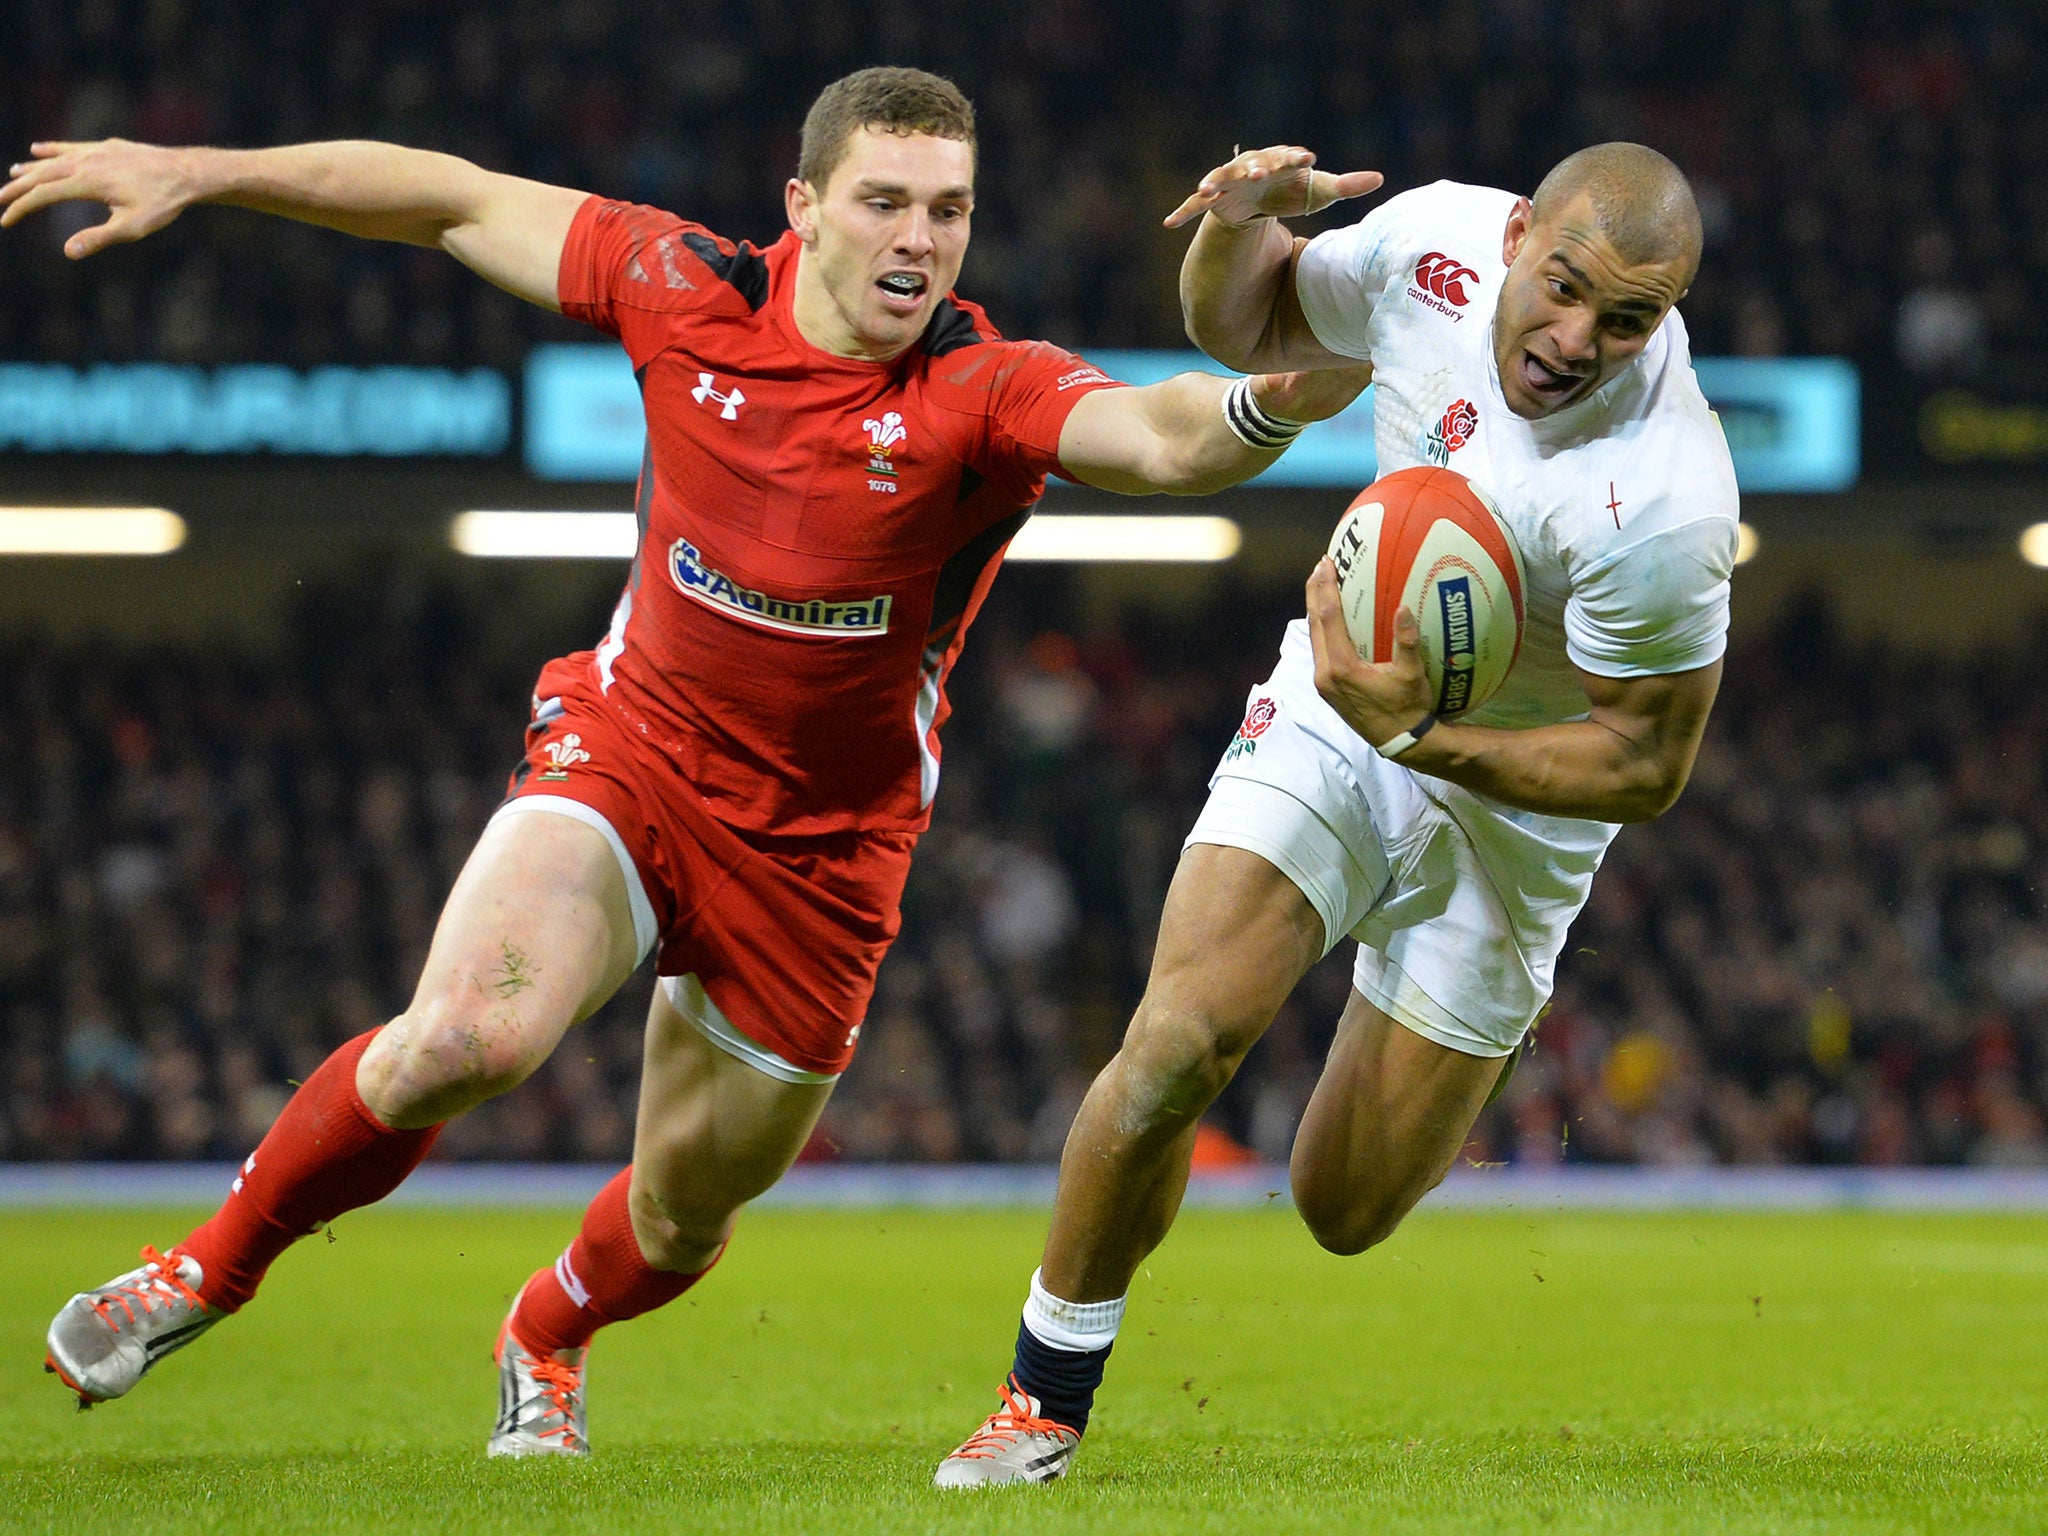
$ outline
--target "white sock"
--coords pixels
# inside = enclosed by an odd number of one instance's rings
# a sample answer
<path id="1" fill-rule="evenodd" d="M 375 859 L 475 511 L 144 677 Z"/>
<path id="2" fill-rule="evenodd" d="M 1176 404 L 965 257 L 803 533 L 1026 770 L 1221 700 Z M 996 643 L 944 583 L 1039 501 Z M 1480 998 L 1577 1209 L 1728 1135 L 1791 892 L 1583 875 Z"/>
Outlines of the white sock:
<path id="1" fill-rule="evenodd" d="M 1037 1340 L 1051 1347 L 1074 1352 L 1091 1352 L 1109 1347 L 1116 1338 L 1126 1308 L 1127 1296 L 1094 1303 L 1073 1303 L 1054 1296 L 1042 1285 L 1041 1271 L 1034 1271 L 1022 1317 L 1024 1325 Z"/>

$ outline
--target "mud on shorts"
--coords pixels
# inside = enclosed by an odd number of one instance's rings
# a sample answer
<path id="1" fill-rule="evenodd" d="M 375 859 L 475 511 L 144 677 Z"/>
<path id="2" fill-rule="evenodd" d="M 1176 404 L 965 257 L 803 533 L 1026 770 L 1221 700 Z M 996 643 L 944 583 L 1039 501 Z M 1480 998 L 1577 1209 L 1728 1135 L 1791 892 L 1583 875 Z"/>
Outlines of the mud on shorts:
<path id="1" fill-rule="evenodd" d="M 851 1060 L 883 956 L 900 928 L 900 900 L 917 834 L 909 832 L 854 832 L 796 836 L 769 835 L 733 827 L 714 815 L 679 769 L 621 718 L 597 691 L 583 653 L 548 664 L 537 684 L 525 755 L 493 819 L 544 811 L 580 820 L 605 836 L 625 875 L 640 958 L 654 951 L 661 985 L 678 1010 L 719 1047 L 784 1082 L 830 1082 Z"/>

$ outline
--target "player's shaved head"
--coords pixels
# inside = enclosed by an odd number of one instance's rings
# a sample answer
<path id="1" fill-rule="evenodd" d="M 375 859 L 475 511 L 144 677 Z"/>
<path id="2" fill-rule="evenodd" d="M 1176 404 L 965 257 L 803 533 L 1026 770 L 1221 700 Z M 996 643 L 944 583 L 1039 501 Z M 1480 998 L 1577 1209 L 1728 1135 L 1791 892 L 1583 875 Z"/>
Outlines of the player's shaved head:
<path id="1" fill-rule="evenodd" d="M 859 129 L 870 128 L 896 134 L 923 134 L 977 144 L 973 106 L 951 81 L 921 70 L 901 67 L 872 67 L 849 74 L 827 86 L 810 106 L 801 131 L 798 177 L 822 192 L 845 155 L 850 139 Z"/>
<path id="2" fill-rule="evenodd" d="M 1630 142 L 1609 142 L 1582 149 L 1563 160 L 1543 179 L 1532 199 L 1532 221 L 1547 229 L 1583 196 L 1589 201 L 1599 228 L 1624 260 L 1633 264 L 1678 262 L 1684 277 L 1680 287 L 1689 286 L 1700 261 L 1702 229 L 1698 208 L 1687 178 L 1671 160 L 1651 148 Z"/>

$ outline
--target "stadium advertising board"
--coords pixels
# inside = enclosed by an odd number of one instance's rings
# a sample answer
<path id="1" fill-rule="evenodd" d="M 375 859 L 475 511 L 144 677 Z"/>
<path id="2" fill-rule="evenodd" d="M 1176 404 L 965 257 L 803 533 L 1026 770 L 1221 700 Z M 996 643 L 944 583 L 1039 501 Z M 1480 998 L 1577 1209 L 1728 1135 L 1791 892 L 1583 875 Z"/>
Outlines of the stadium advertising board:
<path id="1" fill-rule="evenodd" d="M 1696 364 L 1703 388 L 1722 418 L 1743 490 L 1759 492 L 1845 490 L 1856 482 L 1860 464 L 1859 385 L 1856 369 L 1839 359 L 1702 359 Z M 538 348 L 529 358 L 525 381 L 525 458 L 530 472 L 546 480 L 630 481 L 640 469 L 644 435 L 638 387 L 625 355 L 609 346 L 566 344 Z M 1371 390 L 1335 419 L 1310 427 L 1259 484 L 1354 489 L 1376 477 Z M 1187 370 L 1223 373 L 1216 363 L 1195 352 L 1107 350 L 1088 352 L 1090 362 L 1129 384 L 1148 384 Z"/>
<path id="2" fill-rule="evenodd" d="M 1893 378 L 1873 387 L 1870 405 L 1869 456 L 1873 467 L 1900 478 L 1924 478 L 1962 473 L 1980 477 L 2037 478 L 2048 465 L 2048 389 L 2031 378 L 2010 377 L 1921 385 Z"/>
<path id="3" fill-rule="evenodd" d="M 0 453 L 126 455 L 241 455 L 496 458 L 510 449 L 513 435 L 513 391 L 504 375 L 487 367 L 464 371 L 402 366 L 295 368 L 271 363 L 202 367 L 152 363 L 71 365 L 0 362 Z"/>

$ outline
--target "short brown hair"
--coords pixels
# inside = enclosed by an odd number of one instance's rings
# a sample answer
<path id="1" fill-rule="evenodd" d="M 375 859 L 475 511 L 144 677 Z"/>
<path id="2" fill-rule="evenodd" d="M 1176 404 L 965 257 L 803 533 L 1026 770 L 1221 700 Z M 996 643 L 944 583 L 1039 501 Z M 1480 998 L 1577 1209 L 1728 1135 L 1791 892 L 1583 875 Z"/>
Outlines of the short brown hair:
<path id="1" fill-rule="evenodd" d="M 810 106 L 801 131 L 798 178 L 822 191 L 845 154 L 852 135 L 865 126 L 897 134 L 923 134 L 963 141 L 973 150 L 977 144 L 973 106 L 952 82 L 922 70 L 900 67 L 872 67 L 849 74 L 827 86 Z"/>

